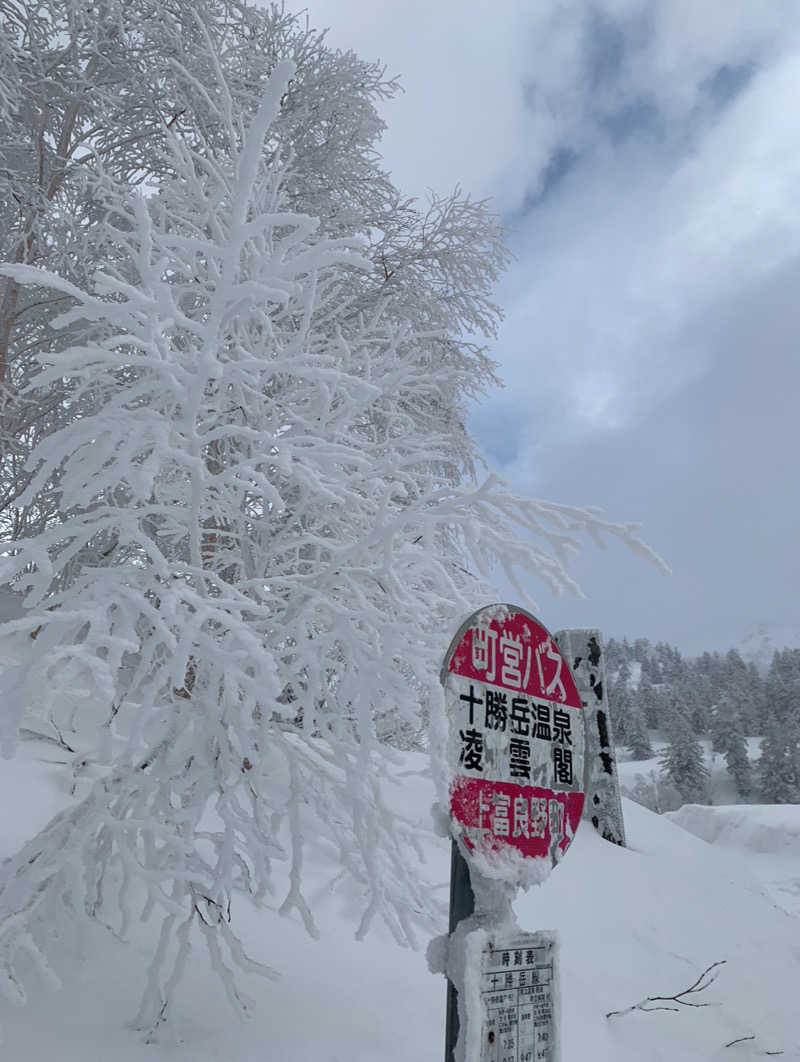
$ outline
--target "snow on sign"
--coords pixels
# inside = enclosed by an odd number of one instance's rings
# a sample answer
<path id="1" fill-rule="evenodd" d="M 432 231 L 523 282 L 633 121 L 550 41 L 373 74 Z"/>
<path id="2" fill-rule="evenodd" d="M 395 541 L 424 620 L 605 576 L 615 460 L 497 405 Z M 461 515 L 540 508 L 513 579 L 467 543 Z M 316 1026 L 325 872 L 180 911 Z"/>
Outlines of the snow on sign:
<path id="1" fill-rule="evenodd" d="M 447 755 L 451 823 L 469 851 L 486 853 L 515 851 L 523 857 L 547 857 L 555 865 L 566 850 L 579 824 L 584 800 L 584 727 L 582 703 L 569 668 L 548 631 L 532 615 L 514 605 L 490 605 L 473 614 L 460 628 L 445 657 L 442 674 L 449 724 Z"/>

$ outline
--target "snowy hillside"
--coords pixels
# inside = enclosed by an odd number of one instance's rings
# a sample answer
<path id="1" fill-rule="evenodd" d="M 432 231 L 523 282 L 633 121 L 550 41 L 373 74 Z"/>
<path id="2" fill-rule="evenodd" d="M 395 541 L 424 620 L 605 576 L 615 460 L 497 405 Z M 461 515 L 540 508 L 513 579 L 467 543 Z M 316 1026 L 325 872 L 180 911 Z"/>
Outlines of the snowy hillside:
<path id="1" fill-rule="evenodd" d="M 565 861 L 543 886 L 521 897 L 516 911 L 524 929 L 557 928 L 562 940 L 564 1062 L 642 1062 L 646 1060 L 739 1062 L 779 1052 L 784 1059 L 800 1059 L 800 1007 L 797 1000 L 800 963 L 800 903 L 775 905 L 776 888 L 787 898 L 800 892 L 800 807 L 686 808 L 668 821 L 626 801 L 627 851 L 610 846 L 583 826 Z M 233 916 L 247 927 L 243 935 L 250 953 L 278 968 L 283 976 L 275 983 L 254 978 L 247 988 L 254 1001 L 253 1020 L 244 1024 L 234 1017 L 208 964 L 205 949 L 197 948 L 170 1024 L 158 1045 L 144 1045 L 128 1026 L 141 992 L 152 932 L 139 930 L 128 946 L 97 929 L 83 958 L 59 970 L 65 986 L 59 991 L 44 985 L 24 1009 L 3 1008 L 3 1062 L 174 1062 L 442 1062 L 444 982 L 428 972 L 423 951 L 400 950 L 380 926 L 364 943 L 355 942 L 351 899 L 332 884 L 338 868 L 320 856 L 309 869 L 317 888 L 312 892 L 322 936 L 312 941 L 297 920 L 278 917 L 279 894 L 264 912 L 240 903 Z M 24 759 L 4 763 L 0 778 L 3 817 L 0 853 L 8 854 L 71 798 L 64 767 L 43 761 L 58 755 L 30 742 L 23 747 Z M 714 1006 L 604 1017 L 652 995 L 672 995 L 688 987 L 708 965 L 725 959 L 717 981 L 697 1000 Z M 394 794 L 396 802 L 428 828 L 432 789 L 423 755 L 409 755 L 403 787 Z M 427 836 L 428 873 L 446 897 L 447 842 Z M 767 868 L 768 885 L 759 873 L 760 860 Z M 792 837 L 781 854 L 777 840 Z"/>
<path id="2" fill-rule="evenodd" d="M 664 816 L 705 841 L 715 845 L 719 854 L 728 858 L 732 868 L 739 867 L 744 863 L 774 904 L 789 913 L 800 917 L 800 809 L 797 805 L 722 806 L 687 805 Z"/>

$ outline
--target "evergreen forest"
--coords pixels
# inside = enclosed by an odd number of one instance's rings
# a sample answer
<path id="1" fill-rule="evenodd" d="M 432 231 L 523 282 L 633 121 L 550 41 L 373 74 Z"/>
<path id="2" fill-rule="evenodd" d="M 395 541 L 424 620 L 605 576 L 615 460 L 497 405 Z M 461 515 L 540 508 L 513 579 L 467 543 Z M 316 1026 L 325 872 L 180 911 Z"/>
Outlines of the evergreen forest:
<path id="1" fill-rule="evenodd" d="M 703 750 L 703 740 L 712 755 L 719 754 L 742 802 L 800 803 L 800 648 L 777 649 L 769 662 L 746 661 L 735 648 L 685 658 L 676 647 L 642 638 L 631 641 L 611 638 L 606 645 L 610 706 L 615 742 L 632 760 L 645 760 L 657 755 L 652 743 L 660 737 L 660 777 L 647 784 L 648 793 L 639 793 L 649 805 L 659 804 L 658 794 L 652 791 L 661 782 L 672 786 L 684 802 L 707 803 L 709 770 Z"/>

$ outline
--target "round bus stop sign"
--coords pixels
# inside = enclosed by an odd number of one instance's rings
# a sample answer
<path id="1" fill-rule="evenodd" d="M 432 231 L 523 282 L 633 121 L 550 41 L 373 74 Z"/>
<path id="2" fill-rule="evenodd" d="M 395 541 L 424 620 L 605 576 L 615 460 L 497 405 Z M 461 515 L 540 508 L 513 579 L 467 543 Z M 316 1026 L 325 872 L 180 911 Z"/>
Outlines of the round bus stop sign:
<path id="1" fill-rule="evenodd" d="M 447 753 L 451 823 L 456 836 L 461 838 L 468 852 L 477 850 L 486 854 L 514 851 L 524 858 L 548 857 L 554 866 L 567 849 L 579 825 L 584 801 L 584 723 L 581 701 L 569 667 L 548 631 L 529 613 L 515 605 L 488 605 L 469 617 L 452 640 L 441 671 L 449 723 Z"/>

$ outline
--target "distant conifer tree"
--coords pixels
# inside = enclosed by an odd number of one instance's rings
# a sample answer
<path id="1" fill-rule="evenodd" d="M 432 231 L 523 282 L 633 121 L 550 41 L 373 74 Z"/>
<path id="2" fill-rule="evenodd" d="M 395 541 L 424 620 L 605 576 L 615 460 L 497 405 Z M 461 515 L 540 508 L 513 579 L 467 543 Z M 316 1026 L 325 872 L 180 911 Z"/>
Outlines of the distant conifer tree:
<path id="1" fill-rule="evenodd" d="M 766 682 L 766 695 L 769 708 L 767 716 L 759 763 L 759 781 L 762 799 L 770 803 L 800 803 L 800 650 L 786 650 L 774 654 Z"/>
<path id="2" fill-rule="evenodd" d="M 701 744 L 692 728 L 686 707 L 679 700 L 673 700 L 665 714 L 664 727 L 667 744 L 660 756 L 662 772 L 667 779 L 671 781 L 686 802 L 693 803 L 706 803 L 709 773 L 704 760 Z"/>
<path id="3" fill-rule="evenodd" d="M 628 744 L 625 740 L 632 703 L 629 685 L 631 676 L 630 669 L 626 661 L 621 660 L 609 685 L 608 698 L 614 737 L 617 745 L 623 745 Z"/>
<path id="4" fill-rule="evenodd" d="M 625 744 L 634 760 L 643 760 L 651 758 L 654 753 L 643 714 L 637 705 L 633 705 L 628 718 L 628 726 Z"/>
<path id="5" fill-rule="evenodd" d="M 738 793 L 743 798 L 748 798 L 752 789 L 752 773 L 747 751 L 741 706 L 728 694 L 724 694 L 714 708 L 711 718 L 711 726 L 712 748 L 723 755 L 729 772 L 735 782 Z"/>

